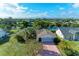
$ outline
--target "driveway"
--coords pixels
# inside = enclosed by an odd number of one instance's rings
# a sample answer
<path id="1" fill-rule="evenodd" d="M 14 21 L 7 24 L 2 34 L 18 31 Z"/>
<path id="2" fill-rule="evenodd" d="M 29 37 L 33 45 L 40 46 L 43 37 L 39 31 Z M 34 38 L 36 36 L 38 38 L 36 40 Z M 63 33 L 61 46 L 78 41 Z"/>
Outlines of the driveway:
<path id="1" fill-rule="evenodd" d="M 36 56 L 60 56 L 60 53 L 55 44 L 49 42 L 45 42 L 44 44 L 43 42 L 43 50 L 39 52 L 40 53 Z"/>

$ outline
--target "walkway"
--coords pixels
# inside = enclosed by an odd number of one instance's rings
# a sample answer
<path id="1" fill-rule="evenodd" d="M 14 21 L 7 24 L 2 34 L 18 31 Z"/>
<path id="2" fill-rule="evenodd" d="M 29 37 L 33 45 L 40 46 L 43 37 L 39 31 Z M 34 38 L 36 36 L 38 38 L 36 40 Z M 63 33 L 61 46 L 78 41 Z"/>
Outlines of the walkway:
<path id="1" fill-rule="evenodd" d="M 56 46 L 57 45 L 55 45 L 51 43 L 43 43 L 43 50 L 40 52 L 39 52 L 38 56 L 60 56 L 60 53 Z"/>

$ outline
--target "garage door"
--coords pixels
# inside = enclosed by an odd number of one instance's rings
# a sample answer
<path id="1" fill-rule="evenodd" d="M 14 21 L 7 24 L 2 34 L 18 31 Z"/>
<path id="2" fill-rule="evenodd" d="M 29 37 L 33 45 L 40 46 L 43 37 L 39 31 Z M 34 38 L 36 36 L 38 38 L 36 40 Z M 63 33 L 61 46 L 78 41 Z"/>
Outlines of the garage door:
<path id="1" fill-rule="evenodd" d="M 47 35 L 45 37 L 44 35 L 41 39 L 42 42 L 53 42 L 54 38 L 54 37 Z"/>

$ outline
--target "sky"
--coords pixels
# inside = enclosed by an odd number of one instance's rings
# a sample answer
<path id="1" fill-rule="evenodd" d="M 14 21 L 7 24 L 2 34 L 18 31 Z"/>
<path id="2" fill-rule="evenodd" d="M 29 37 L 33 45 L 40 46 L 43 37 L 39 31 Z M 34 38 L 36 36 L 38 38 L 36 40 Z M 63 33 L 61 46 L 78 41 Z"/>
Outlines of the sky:
<path id="1" fill-rule="evenodd" d="M 18 18 L 79 18 L 79 4 L 77 3 L 0 3 L 0 18 L 5 18 L 9 17 Z"/>

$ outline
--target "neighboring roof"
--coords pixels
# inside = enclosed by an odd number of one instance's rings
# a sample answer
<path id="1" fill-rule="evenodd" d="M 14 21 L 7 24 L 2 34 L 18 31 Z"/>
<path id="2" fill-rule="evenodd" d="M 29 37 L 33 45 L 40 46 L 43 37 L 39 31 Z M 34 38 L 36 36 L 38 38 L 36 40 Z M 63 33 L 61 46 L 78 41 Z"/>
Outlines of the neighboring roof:
<path id="1" fill-rule="evenodd" d="M 5 31 L 2 29 L 0 29 L 0 38 L 6 35 L 7 34 L 6 31 Z"/>
<path id="2" fill-rule="evenodd" d="M 51 27 L 53 26 L 47 28 L 50 30 L 55 30 L 55 31 L 59 28 L 55 26 Z"/>
<path id="3" fill-rule="evenodd" d="M 60 29 L 64 36 L 66 36 L 72 34 L 72 32 L 76 32 L 74 33 L 79 32 L 79 28 L 74 28 L 76 27 L 72 28 L 74 27 L 60 27 Z"/>

